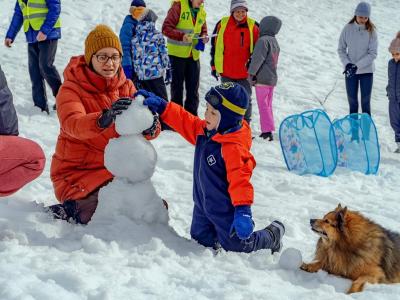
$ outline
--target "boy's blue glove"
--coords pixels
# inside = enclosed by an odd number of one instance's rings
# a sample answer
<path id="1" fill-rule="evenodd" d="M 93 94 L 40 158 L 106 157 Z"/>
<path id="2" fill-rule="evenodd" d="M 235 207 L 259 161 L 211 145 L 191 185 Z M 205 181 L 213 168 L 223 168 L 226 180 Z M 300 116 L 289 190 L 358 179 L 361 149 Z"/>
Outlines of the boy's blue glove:
<path id="1" fill-rule="evenodd" d="M 244 240 L 248 239 L 251 235 L 253 231 L 254 227 L 254 223 L 252 219 L 252 215 L 250 206 L 246 205 L 241 205 L 243 206 L 237 206 L 235 207 L 234 218 L 232 225 L 231 224 L 230 234 L 231 238 L 236 232 L 236 235 L 240 238 L 238 239 Z"/>
<path id="2" fill-rule="evenodd" d="M 138 90 L 134 95 L 135 97 L 139 95 L 140 95 L 146 98 L 144 99 L 143 104 L 148 106 L 151 111 L 154 112 L 158 113 L 159 115 L 163 113 L 166 107 L 168 102 L 160 97 L 152 93 L 145 90 Z"/>
<path id="3" fill-rule="evenodd" d="M 172 71 L 170 68 L 166 70 L 166 74 L 164 83 L 167 85 L 169 85 L 172 81 Z"/>
<path id="4" fill-rule="evenodd" d="M 195 49 L 199 51 L 204 51 L 205 49 L 205 45 L 202 39 L 199 39 L 196 45 L 195 44 Z"/>
<path id="5" fill-rule="evenodd" d="M 126 66 L 122 66 L 123 69 L 126 77 L 127 79 L 131 79 L 132 81 L 133 70 L 132 66 L 128 65 Z"/>

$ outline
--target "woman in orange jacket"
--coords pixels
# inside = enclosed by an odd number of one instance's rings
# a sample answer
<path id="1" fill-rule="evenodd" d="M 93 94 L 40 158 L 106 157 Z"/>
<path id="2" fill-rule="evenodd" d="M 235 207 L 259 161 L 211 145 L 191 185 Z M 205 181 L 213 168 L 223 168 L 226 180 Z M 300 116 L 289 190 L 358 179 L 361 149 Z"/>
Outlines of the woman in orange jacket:
<path id="1" fill-rule="evenodd" d="M 113 179 L 113 175 L 104 167 L 104 149 L 110 139 L 118 137 L 114 123 L 116 117 L 129 107 L 132 101 L 131 97 L 136 90 L 132 82 L 127 79 L 121 67 L 122 49 L 119 39 L 109 27 L 104 25 L 99 25 L 90 32 L 85 41 L 85 52 L 82 56 L 72 57 L 64 72 L 64 80 L 56 99 L 58 116 L 60 123 L 60 132 L 51 165 L 51 177 L 57 199 L 62 203 L 50 207 L 51 212 L 58 218 L 85 224 L 89 222 L 97 206 L 99 189 Z"/>

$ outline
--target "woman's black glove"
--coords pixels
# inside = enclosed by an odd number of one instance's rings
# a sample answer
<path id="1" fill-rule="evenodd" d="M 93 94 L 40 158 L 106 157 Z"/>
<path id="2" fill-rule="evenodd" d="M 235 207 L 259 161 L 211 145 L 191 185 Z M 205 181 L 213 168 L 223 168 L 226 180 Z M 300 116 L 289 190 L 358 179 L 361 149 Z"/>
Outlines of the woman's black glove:
<path id="1" fill-rule="evenodd" d="M 348 63 L 346 66 L 344 72 L 342 73 L 346 75 L 345 76 L 346 78 L 350 78 L 356 74 L 357 70 L 358 69 L 356 65 L 351 63 Z"/>
<path id="2" fill-rule="evenodd" d="M 117 115 L 121 115 L 124 110 L 128 109 L 128 108 L 132 102 L 132 98 L 126 97 L 119 99 L 112 104 L 110 109 L 105 109 L 98 119 L 97 122 L 98 126 L 103 129 L 108 128 L 115 120 Z"/>

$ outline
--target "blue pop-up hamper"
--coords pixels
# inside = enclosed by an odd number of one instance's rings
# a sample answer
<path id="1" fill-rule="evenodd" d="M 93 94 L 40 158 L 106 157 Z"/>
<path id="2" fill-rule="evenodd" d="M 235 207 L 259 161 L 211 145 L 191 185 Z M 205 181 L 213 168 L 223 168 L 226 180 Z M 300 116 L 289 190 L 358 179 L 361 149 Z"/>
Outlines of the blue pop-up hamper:
<path id="1" fill-rule="evenodd" d="M 286 118 L 280 125 L 279 134 L 280 142 L 283 154 L 288 170 L 296 173 L 300 175 L 307 174 L 313 174 L 326 177 L 332 174 L 336 168 L 337 160 L 337 153 L 335 137 L 331 122 L 327 114 L 323 111 L 318 109 L 304 112 L 300 114 L 292 115 Z"/>
<path id="2" fill-rule="evenodd" d="M 375 125 L 369 114 L 352 114 L 340 119 L 334 121 L 333 126 L 336 140 L 338 156 L 338 166 L 347 168 L 367 174 L 376 174 L 379 167 L 380 157 L 380 153 L 378 137 Z"/>

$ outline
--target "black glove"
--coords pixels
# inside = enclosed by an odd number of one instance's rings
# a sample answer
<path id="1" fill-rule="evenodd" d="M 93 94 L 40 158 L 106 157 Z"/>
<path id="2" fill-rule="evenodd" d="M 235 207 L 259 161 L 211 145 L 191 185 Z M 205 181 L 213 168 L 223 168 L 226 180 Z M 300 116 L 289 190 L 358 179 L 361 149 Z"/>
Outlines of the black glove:
<path id="1" fill-rule="evenodd" d="M 148 135 L 152 137 L 155 137 L 158 128 L 162 128 L 161 127 L 159 120 L 159 116 L 156 113 L 152 112 L 153 114 L 153 123 L 151 127 L 143 131 L 142 133 L 144 136 Z"/>
<path id="2" fill-rule="evenodd" d="M 212 70 L 211 73 L 211 74 L 218 82 L 219 78 L 219 75 L 216 70 Z"/>
<path id="3" fill-rule="evenodd" d="M 346 75 L 345 76 L 346 78 L 350 78 L 356 74 L 357 70 L 357 66 L 355 64 L 349 63 L 346 66 L 344 72 L 342 73 Z"/>
<path id="4" fill-rule="evenodd" d="M 124 97 L 119 99 L 113 103 L 110 109 L 105 109 L 100 117 L 98 118 L 97 123 L 100 128 L 108 128 L 115 120 L 116 116 L 122 114 L 122 112 L 128 108 L 132 102 L 132 99 L 128 97 Z"/>

